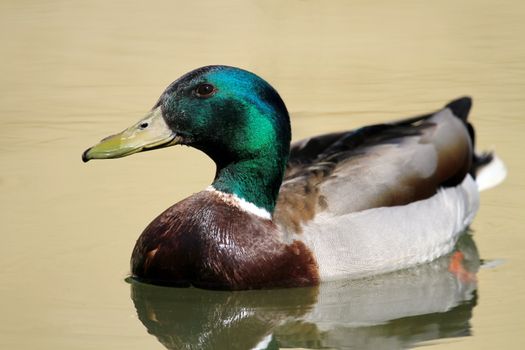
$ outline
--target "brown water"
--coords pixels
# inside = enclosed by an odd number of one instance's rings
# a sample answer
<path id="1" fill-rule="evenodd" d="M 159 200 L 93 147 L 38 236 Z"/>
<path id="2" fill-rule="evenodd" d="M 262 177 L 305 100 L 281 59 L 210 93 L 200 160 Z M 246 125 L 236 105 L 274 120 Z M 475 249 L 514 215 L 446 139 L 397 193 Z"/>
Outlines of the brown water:
<path id="1" fill-rule="evenodd" d="M 438 343 L 435 349 L 518 349 L 525 340 L 525 303 L 524 164 L 522 152 L 525 123 L 525 3 L 521 1 L 352 1 L 247 1 L 229 2 L 201 1 L 193 5 L 180 1 L 1 1 L 0 6 L 0 165 L 0 216 L 2 231 L 0 250 L 0 349 L 146 349 L 179 348 L 242 349 L 265 343 L 269 347 L 312 347 L 390 349 Z M 477 273 L 477 282 L 452 280 L 443 261 L 411 271 L 367 281 L 303 290 L 228 293 L 169 289 L 127 283 L 129 257 L 136 238 L 148 222 L 169 205 L 210 184 L 215 168 L 201 153 L 185 148 L 172 148 L 112 161 L 81 163 L 80 153 L 94 142 L 135 122 L 151 107 L 166 85 L 185 72 L 206 64 L 228 64 L 251 70 L 266 78 L 279 90 L 291 113 L 294 139 L 434 110 L 456 96 L 471 94 L 475 100 L 472 119 L 478 131 L 478 148 L 495 149 L 508 166 L 510 175 L 502 186 L 482 194 L 481 209 L 472 226 L 474 240 L 462 243 L 470 271 L 478 270 L 476 246 L 485 264 Z"/>

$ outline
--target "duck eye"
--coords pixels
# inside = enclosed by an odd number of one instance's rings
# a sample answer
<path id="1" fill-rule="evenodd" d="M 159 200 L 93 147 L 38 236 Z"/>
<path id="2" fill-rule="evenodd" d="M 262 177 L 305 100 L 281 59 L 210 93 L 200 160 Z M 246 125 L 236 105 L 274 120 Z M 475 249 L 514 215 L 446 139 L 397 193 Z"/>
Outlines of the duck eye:
<path id="1" fill-rule="evenodd" d="M 202 84 L 200 84 L 195 90 L 197 97 L 206 98 L 211 96 L 215 93 L 216 89 L 213 85 L 206 83 Z"/>
<path id="2" fill-rule="evenodd" d="M 147 128 L 149 124 L 146 122 L 144 122 L 139 125 L 140 129 L 144 129 Z"/>

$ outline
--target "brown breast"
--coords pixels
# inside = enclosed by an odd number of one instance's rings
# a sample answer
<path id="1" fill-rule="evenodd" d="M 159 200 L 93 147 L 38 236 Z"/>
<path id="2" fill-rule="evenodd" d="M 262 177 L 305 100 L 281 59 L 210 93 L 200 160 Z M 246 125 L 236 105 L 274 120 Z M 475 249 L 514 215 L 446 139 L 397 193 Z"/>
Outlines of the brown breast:
<path id="1" fill-rule="evenodd" d="M 186 286 L 192 285 L 205 288 L 238 290 L 243 289 L 308 286 L 318 284 L 319 280 L 317 264 L 311 252 L 302 242 L 295 241 L 290 244 L 283 243 L 275 225 L 269 220 L 264 220 L 222 200 L 218 195 L 210 191 L 202 191 L 172 206 L 153 221 L 144 231 L 138 240 L 132 255 L 131 266 L 133 275 L 139 278 L 153 283 Z"/>

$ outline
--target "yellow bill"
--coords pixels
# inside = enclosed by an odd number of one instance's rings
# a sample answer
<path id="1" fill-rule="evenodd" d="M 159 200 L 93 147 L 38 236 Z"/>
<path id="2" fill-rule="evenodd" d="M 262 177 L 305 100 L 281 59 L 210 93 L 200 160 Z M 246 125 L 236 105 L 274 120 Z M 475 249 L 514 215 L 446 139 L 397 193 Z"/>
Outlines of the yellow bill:
<path id="1" fill-rule="evenodd" d="M 124 157 L 136 153 L 148 150 L 166 147 L 178 144 L 182 140 L 168 126 L 162 116 L 160 106 L 150 112 L 147 116 L 121 133 L 104 138 L 101 142 L 85 151 L 82 156 L 82 160 L 86 162 L 92 159 L 108 159 Z"/>

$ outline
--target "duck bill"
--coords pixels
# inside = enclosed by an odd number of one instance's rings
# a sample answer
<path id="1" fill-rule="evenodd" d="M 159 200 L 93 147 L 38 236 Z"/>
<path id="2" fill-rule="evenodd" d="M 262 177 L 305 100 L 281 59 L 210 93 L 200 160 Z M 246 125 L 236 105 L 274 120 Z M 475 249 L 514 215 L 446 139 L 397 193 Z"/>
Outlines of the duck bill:
<path id="1" fill-rule="evenodd" d="M 181 137 L 169 128 L 164 119 L 161 111 L 159 107 L 150 112 L 147 116 L 132 126 L 120 133 L 104 138 L 101 142 L 85 151 L 82 156 L 82 160 L 86 162 L 92 159 L 108 159 L 124 157 L 135 153 L 171 146 L 180 143 Z"/>

